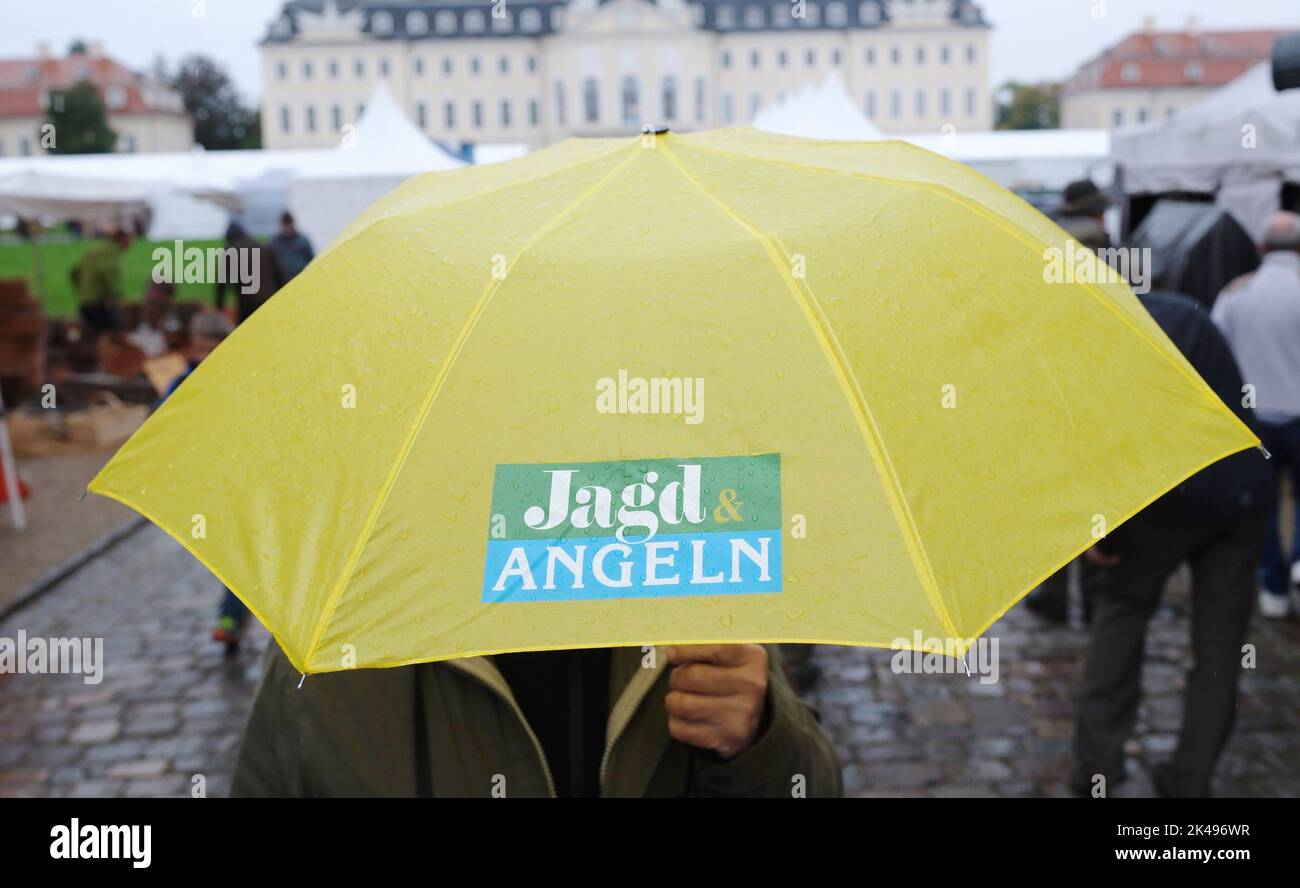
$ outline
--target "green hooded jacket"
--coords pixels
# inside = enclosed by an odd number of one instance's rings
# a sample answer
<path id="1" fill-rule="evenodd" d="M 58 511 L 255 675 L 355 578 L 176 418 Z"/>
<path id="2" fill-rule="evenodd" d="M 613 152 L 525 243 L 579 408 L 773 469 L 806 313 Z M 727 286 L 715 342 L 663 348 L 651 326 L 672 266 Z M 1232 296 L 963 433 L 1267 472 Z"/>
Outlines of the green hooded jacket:
<path id="1" fill-rule="evenodd" d="M 238 759 L 231 789 L 234 796 L 546 797 L 555 795 L 550 770 L 538 742 L 492 658 L 479 657 L 406 667 L 338 672 L 301 677 L 274 644 L 268 652 Z M 769 646 L 769 685 L 762 733 L 749 749 L 728 761 L 670 738 L 664 704 L 670 668 L 663 659 L 637 648 L 618 648 L 611 653 L 611 701 L 601 773 L 602 795 L 613 797 L 824 797 L 841 795 L 841 773 L 836 751 L 811 710 L 794 694 L 783 673 L 775 646 Z"/>

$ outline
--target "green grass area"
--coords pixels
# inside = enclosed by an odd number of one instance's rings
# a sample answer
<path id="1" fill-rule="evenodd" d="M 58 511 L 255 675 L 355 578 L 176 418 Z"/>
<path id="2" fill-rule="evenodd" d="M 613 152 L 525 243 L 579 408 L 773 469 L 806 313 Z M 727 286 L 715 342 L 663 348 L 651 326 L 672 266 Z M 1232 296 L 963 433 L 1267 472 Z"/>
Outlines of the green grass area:
<path id="1" fill-rule="evenodd" d="M 28 242 L 0 242 L 0 279 L 20 277 L 27 279 L 33 293 L 40 293 L 45 312 L 51 317 L 68 318 L 76 315 L 78 303 L 76 292 L 71 279 L 71 269 L 85 252 L 104 241 L 88 239 L 79 241 L 42 243 L 40 247 L 43 272 L 43 289 L 37 287 L 34 278 L 34 250 Z M 158 246 L 172 247 L 174 242 L 135 240 L 122 261 L 124 290 L 127 301 L 139 301 L 148 286 L 154 265 L 153 250 Z M 213 301 L 214 284 L 177 284 L 176 299 Z M 184 246 L 204 248 L 223 245 L 217 240 L 186 240 Z"/>

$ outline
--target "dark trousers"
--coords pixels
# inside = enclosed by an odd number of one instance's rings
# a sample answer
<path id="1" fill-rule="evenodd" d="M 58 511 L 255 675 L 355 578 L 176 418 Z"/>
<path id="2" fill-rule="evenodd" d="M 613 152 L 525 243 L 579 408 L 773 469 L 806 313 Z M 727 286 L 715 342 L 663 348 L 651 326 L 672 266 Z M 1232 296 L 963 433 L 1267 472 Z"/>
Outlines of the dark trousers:
<path id="1" fill-rule="evenodd" d="M 1272 465 L 1278 485 L 1276 507 L 1270 513 L 1270 520 L 1266 533 L 1260 575 L 1261 583 L 1265 591 L 1277 595 L 1286 595 L 1291 585 L 1290 578 L 1291 565 L 1300 562 L 1300 418 L 1285 424 L 1258 422 L 1258 432 L 1264 446 L 1270 452 Z M 1294 519 L 1293 537 L 1287 554 L 1282 543 L 1280 517 L 1284 504 L 1281 495 L 1282 477 L 1289 474 L 1292 483 Z"/>
<path id="2" fill-rule="evenodd" d="M 1175 524 L 1150 515 L 1139 516 L 1114 534 L 1108 550 L 1122 558 L 1118 566 L 1100 571 L 1097 586 L 1097 602 L 1085 666 L 1075 743 L 1076 768 L 1084 778 L 1101 773 L 1113 781 L 1124 773 L 1123 744 L 1132 733 L 1138 713 L 1145 630 L 1170 575 L 1185 560 L 1190 562 L 1193 578 L 1191 635 L 1194 661 L 1185 687 L 1183 723 L 1166 785 L 1172 795 L 1208 796 L 1213 767 L 1229 736 L 1234 719 L 1242 652 L 1255 591 L 1255 576 L 1268 515 L 1262 510 L 1221 523 Z"/>

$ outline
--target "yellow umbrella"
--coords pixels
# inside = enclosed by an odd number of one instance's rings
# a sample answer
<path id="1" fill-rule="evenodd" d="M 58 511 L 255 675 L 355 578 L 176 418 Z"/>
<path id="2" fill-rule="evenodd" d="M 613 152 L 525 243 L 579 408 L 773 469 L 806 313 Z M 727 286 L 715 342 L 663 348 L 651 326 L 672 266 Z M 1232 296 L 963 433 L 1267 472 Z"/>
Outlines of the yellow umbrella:
<path id="1" fill-rule="evenodd" d="M 780 641 L 944 649 L 960 653 L 1029 589 L 1161 494 L 1207 464 L 1258 443 L 1181 356 L 1124 284 L 1105 281 L 1093 256 L 1068 250 L 1067 235 L 1025 204 L 967 168 L 902 143 L 814 142 L 742 130 L 567 142 L 511 163 L 432 174 L 413 179 L 365 212 L 330 248 L 215 352 L 100 472 L 90 489 L 128 504 L 171 534 L 245 601 L 304 674 L 533 649 L 678 643 Z"/>

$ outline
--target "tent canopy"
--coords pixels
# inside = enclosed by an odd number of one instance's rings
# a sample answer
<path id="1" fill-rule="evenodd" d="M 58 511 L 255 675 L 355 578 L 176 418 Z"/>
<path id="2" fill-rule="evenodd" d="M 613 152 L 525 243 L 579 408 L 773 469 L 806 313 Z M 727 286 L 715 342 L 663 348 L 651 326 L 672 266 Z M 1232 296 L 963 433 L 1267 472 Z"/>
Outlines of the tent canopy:
<path id="1" fill-rule="evenodd" d="M 426 172 L 452 169 L 465 166 L 464 162 L 438 147 L 410 121 L 384 85 L 380 84 L 372 94 L 353 132 L 346 133 L 339 147 L 316 158 L 293 174 L 288 183 L 287 205 L 297 221 L 297 226 L 319 250 L 334 240 L 347 225 L 368 206 L 411 176 Z"/>
<path id="2" fill-rule="evenodd" d="M 760 111 L 754 119 L 752 126 L 756 129 L 779 134 L 827 140 L 844 140 L 861 141 L 879 139 L 883 135 L 857 108 L 840 77 L 833 72 L 819 85 L 810 84 L 798 93 Z"/>
<path id="3" fill-rule="evenodd" d="M 1155 194 L 1181 191 L 1214 194 L 1219 204 L 1232 213 L 1252 234 L 1257 236 L 1269 212 L 1277 208 L 1283 182 L 1300 182 L 1300 90 L 1280 93 L 1273 86 L 1270 64 L 1265 62 L 1168 120 L 1118 131 L 1113 137 L 1113 159 L 1124 170 L 1124 188 L 1131 194 Z"/>

